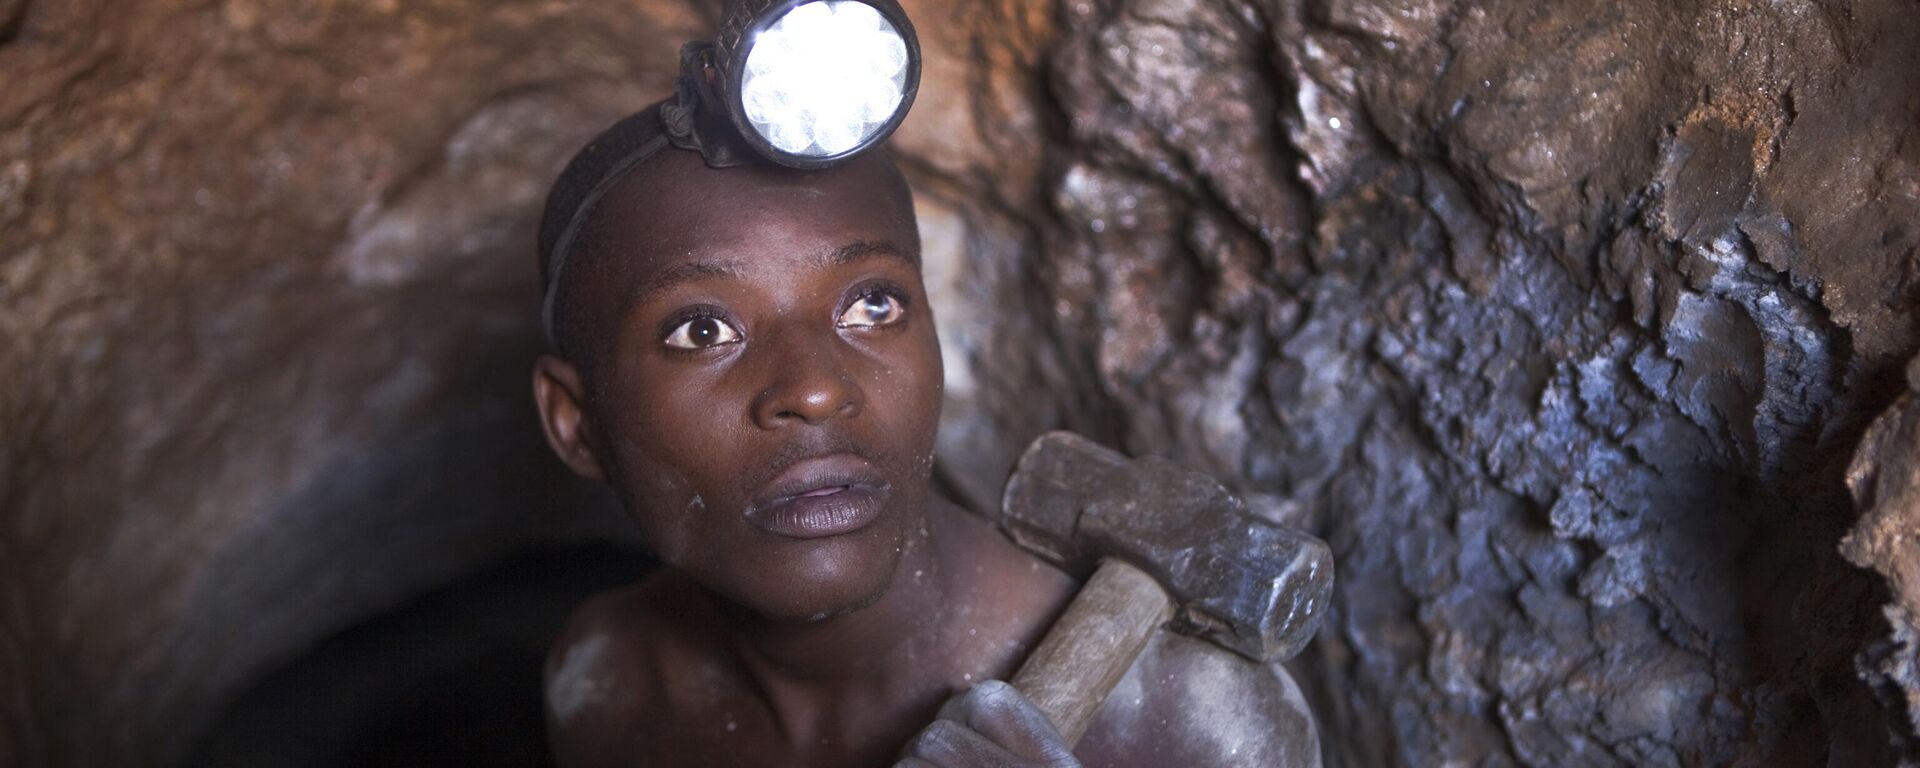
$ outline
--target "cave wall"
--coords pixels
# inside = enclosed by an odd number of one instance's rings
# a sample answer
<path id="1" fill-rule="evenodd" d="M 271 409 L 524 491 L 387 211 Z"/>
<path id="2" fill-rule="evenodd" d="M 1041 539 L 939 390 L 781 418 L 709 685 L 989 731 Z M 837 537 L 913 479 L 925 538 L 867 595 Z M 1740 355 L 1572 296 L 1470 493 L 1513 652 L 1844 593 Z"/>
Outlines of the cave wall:
<path id="1" fill-rule="evenodd" d="M 1915 418 L 1904 370 L 1917 350 L 1914 273 L 1920 238 L 1920 2 L 1458 1 L 998 0 L 909 4 L 928 54 L 921 100 L 893 144 L 916 188 L 949 374 L 939 473 L 966 502 L 986 507 L 1027 438 L 1057 426 L 1217 472 L 1266 514 L 1315 531 L 1335 547 L 1340 579 L 1327 628 L 1293 667 L 1314 701 L 1331 765 L 1886 765 L 1917 758 Z M 538 347 L 531 231 L 546 184 L 578 142 L 668 88 L 679 45 L 712 27 L 714 3 L 232 0 L 223 3 L 0 0 L 0 364 L 10 371 L 0 401 L 0 754 L 21 765 L 166 765 L 246 685 L 337 629 L 508 554 L 553 543 L 621 536 L 619 516 L 545 457 L 526 400 L 526 362 Z"/>
<path id="2" fill-rule="evenodd" d="M 1842 478 L 1864 421 L 1901 390 L 1899 371 L 1912 354 L 1920 50 L 1914 4 L 1376 3 L 1134 3 L 1069 5 L 1047 75 L 1064 120 L 1041 262 L 1061 349 L 1080 355 L 1118 418 L 1118 441 L 1213 469 L 1330 541 L 1341 569 L 1333 617 L 1300 671 L 1342 763 L 1589 765 L 1887 765 L 1890 717 L 1855 679 L 1864 639 L 1882 634 L 1877 580 L 1847 568 L 1834 548 L 1856 515 Z"/>

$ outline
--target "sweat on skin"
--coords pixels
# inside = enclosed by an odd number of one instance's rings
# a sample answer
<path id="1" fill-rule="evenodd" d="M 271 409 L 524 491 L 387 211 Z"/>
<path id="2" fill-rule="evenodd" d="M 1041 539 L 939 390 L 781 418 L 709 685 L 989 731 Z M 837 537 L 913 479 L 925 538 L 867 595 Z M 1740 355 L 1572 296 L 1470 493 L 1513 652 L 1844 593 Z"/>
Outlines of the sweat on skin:
<path id="1" fill-rule="evenodd" d="M 1108 702 L 1074 756 L 1039 712 L 1000 679 L 1009 676 L 1074 594 L 1073 580 L 1008 542 L 985 520 L 931 493 L 932 446 L 940 409 L 942 372 L 934 319 L 922 279 L 910 191 L 885 153 L 871 152 L 833 168 L 804 172 L 764 165 L 710 169 L 695 152 L 665 149 L 608 189 L 582 220 L 560 291 L 560 352 L 535 361 L 535 402 L 553 450 L 577 473 L 611 485 L 664 565 L 639 583 L 596 596 L 579 608 L 549 657 L 547 714 L 555 754 L 564 766 L 637 765 L 834 766 L 1125 766 L 1191 758 L 1193 765 L 1244 764 L 1181 749 L 1197 726 L 1178 714 L 1203 690 L 1135 684 L 1140 695 Z M 1290 682 L 1255 673 L 1236 707 L 1278 723 L 1307 721 Z M 1179 678 L 1192 662 L 1177 653 L 1149 662 L 1157 677 Z M 1317 753 L 1309 726 L 1290 730 L 1290 750 Z M 1257 737 L 1244 750 L 1261 755 Z"/>

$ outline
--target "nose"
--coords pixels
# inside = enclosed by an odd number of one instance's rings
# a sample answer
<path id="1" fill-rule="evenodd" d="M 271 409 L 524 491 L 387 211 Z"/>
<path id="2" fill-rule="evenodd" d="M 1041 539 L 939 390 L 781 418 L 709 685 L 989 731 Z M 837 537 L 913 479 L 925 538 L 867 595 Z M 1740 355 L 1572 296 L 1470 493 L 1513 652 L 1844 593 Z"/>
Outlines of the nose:
<path id="1" fill-rule="evenodd" d="M 763 363 L 771 372 L 771 383 L 757 395 L 752 405 L 752 418 L 763 429 L 777 429 L 799 422 L 818 425 L 830 419 L 851 417 L 860 411 L 865 396 L 844 366 L 836 339 L 805 338 L 808 334 L 792 333 L 781 339 L 773 339 L 764 351 Z"/>

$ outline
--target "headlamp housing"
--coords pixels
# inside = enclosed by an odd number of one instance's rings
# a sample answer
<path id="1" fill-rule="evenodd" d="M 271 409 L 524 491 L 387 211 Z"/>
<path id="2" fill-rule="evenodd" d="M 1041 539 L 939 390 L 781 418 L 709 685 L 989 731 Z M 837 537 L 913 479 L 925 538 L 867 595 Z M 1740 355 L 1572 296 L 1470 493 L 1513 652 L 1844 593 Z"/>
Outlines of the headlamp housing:
<path id="1" fill-rule="evenodd" d="M 712 89 L 700 89 L 754 152 L 782 165 L 806 170 L 837 164 L 885 140 L 904 119 L 916 95 L 920 76 L 921 54 L 913 26 L 896 0 L 733 0 L 712 52 Z M 708 77 L 705 72 L 686 72 L 683 76 Z"/>

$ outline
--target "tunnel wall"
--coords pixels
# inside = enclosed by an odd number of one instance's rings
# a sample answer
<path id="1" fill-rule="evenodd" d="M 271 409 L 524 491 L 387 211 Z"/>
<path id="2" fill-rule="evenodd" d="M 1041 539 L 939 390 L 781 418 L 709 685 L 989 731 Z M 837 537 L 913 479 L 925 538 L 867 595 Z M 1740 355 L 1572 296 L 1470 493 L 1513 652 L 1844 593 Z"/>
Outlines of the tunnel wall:
<path id="1" fill-rule="evenodd" d="M 909 4 L 928 54 L 922 97 L 893 145 L 915 185 L 949 376 L 938 472 L 961 499 L 984 509 L 1027 438 L 1057 426 L 1217 472 L 1264 514 L 1314 531 L 1334 545 L 1340 576 L 1328 625 L 1293 668 L 1314 702 L 1331 765 L 1887 765 L 1916 758 L 1918 543 L 1909 364 L 1916 351 L 1914 267 L 1920 252 L 1920 3 L 1742 2 L 998 1 Z M 526 403 L 526 362 L 538 348 L 531 230 L 546 183 L 585 136 L 667 90 L 679 43 L 711 29 L 718 11 L 704 2 L 240 1 L 0 3 L 0 365 L 0 504 L 0 752 L 25 765 L 166 765 L 247 685 L 335 630 L 510 554 L 550 543 L 622 537 L 620 516 L 547 459 Z"/>

